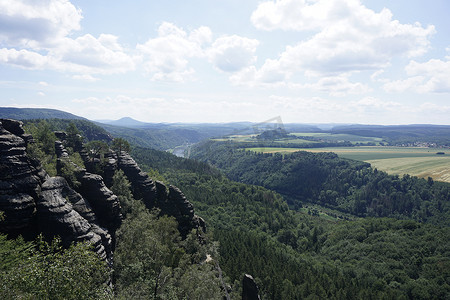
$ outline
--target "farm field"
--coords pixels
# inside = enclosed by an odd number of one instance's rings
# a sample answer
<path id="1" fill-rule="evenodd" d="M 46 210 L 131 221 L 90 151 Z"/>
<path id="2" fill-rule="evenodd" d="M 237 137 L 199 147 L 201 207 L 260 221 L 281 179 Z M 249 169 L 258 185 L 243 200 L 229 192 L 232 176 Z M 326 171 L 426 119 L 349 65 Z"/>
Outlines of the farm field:
<path id="1" fill-rule="evenodd" d="M 441 181 L 450 182 L 450 155 L 439 157 L 413 157 L 370 160 L 366 161 L 373 166 L 390 174 L 395 174 L 399 175 L 408 174 L 420 177 L 426 178 L 430 177 L 437 181 Z"/>
<path id="2" fill-rule="evenodd" d="M 395 174 L 399 175 L 408 174 L 424 178 L 431 177 L 435 180 L 450 182 L 450 159 L 449 150 L 445 149 L 410 147 L 393 147 L 371 146 L 363 146 L 359 147 L 306 148 L 274 148 L 270 147 L 250 148 L 246 150 L 268 153 L 290 153 L 298 151 L 321 152 L 333 152 L 341 157 L 368 162 L 374 167 L 384 171 L 390 174 Z M 447 151 L 445 155 L 436 155 L 440 151 L 444 152 Z"/>
<path id="3" fill-rule="evenodd" d="M 383 141 L 383 139 L 378 137 L 370 137 L 360 136 L 349 134 L 343 134 L 321 133 L 291 133 L 291 135 L 298 136 L 311 137 L 324 140 L 325 141 L 333 142 L 342 141 L 348 141 L 352 143 L 363 143 L 372 142 L 376 144 L 377 144 Z"/>
<path id="4" fill-rule="evenodd" d="M 261 143 L 261 141 L 256 138 L 257 134 L 251 134 L 247 135 L 232 135 L 222 138 L 214 138 L 210 140 L 222 142 L 225 141 L 229 141 L 238 143 L 242 142 L 251 143 Z M 275 140 L 273 140 L 273 143 L 277 143 L 281 144 L 285 143 L 306 144 L 314 144 L 318 142 L 316 141 L 306 140 L 298 138 L 287 138 Z"/>

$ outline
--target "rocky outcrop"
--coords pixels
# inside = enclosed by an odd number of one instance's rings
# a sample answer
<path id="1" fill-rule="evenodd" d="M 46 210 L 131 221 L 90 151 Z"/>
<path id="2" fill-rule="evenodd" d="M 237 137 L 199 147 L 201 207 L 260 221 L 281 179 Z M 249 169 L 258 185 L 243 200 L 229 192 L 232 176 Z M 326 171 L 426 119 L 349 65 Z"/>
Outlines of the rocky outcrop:
<path id="1" fill-rule="evenodd" d="M 108 233 L 97 226 L 94 229 L 90 222 L 74 209 L 68 199 L 77 200 L 78 207 L 83 214 L 95 222 L 95 217 L 90 214 L 88 207 L 80 198 L 68 185 L 66 180 L 62 177 L 51 177 L 42 184 L 42 191 L 37 202 L 37 220 L 39 231 L 43 233 L 46 237 L 56 236 L 60 237 L 64 246 L 68 247 L 71 243 L 79 241 L 88 241 L 93 245 L 97 253 L 104 259 L 110 258 L 111 252 L 110 246 L 111 240 Z M 107 241 L 105 246 L 102 241 Z"/>
<path id="2" fill-rule="evenodd" d="M 76 241 L 87 241 L 93 244 L 97 252 L 102 257 L 109 260 L 112 256 L 111 237 L 107 230 L 101 227 L 102 221 L 89 201 L 70 187 L 65 179 L 61 177 L 50 177 L 41 167 L 39 162 L 29 157 L 26 150 L 27 142 L 32 142 L 32 137 L 25 134 L 22 128 L 22 122 L 11 120 L 0 119 L 0 210 L 3 214 L 4 220 L 0 221 L 0 232 L 13 236 L 21 235 L 28 239 L 34 239 L 40 231 L 48 238 L 59 235 L 65 247 Z M 106 201 L 106 212 L 99 215 L 103 217 L 107 214 L 105 224 L 111 224 L 111 215 L 117 216 L 117 208 L 112 204 L 107 204 L 115 201 L 111 192 L 95 178 L 92 180 L 86 179 L 88 185 L 99 190 L 104 197 L 99 197 L 100 201 Z M 56 150 L 59 156 L 67 158 L 68 154 L 62 143 L 56 143 Z M 94 198 L 98 196 L 95 192 L 91 192 Z"/>
<path id="3" fill-rule="evenodd" d="M 260 300 L 259 291 L 259 290 L 252 276 L 248 274 L 245 274 L 243 278 L 242 285 L 243 289 L 242 290 L 242 300 Z"/>
<path id="4" fill-rule="evenodd" d="M 73 167 L 75 176 L 77 181 L 76 188 L 78 192 L 82 195 L 83 201 L 83 210 L 85 213 L 90 212 L 86 216 L 91 222 L 93 224 L 97 224 L 108 229 L 113 235 L 120 225 L 122 220 L 120 203 L 117 197 L 104 183 L 102 176 L 90 173 L 85 170 L 71 161 L 67 151 L 64 146 L 65 142 L 57 140 L 55 143 L 55 151 L 58 157 L 57 168 L 59 172 L 64 164 L 71 164 Z M 64 137 L 66 136 L 60 133 L 56 136 Z M 95 219 L 91 219 L 92 216 L 96 216 Z"/>
<path id="5" fill-rule="evenodd" d="M 195 215 L 193 205 L 188 201 L 183 193 L 177 187 L 171 186 L 167 187 L 163 182 L 158 181 L 154 181 L 149 177 L 147 173 L 143 172 L 131 156 L 123 151 L 119 157 L 114 158 L 114 163 L 117 163 L 117 168 L 122 170 L 127 177 L 131 184 L 133 195 L 135 199 L 141 199 L 148 209 L 159 208 L 162 215 L 174 216 L 178 223 L 178 227 L 180 234 L 184 237 L 193 229 L 200 229 L 206 233 L 206 226 L 203 219 Z"/>
<path id="6" fill-rule="evenodd" d="M 77 178 L 81 185 L 77 189 L 82 196 L 89 202 L 98 218 L 100 225 L 107 228 L 111 232 L 115 232 L 120 225 L 122 219 L 120 203 L 116 195 L 114 195 L 112 191 L 106 187 L 101 176 L 96 174 L 92 174 L 85 171 L 82 171 L 77 174 Z"/>
<path id="7" fill-rule="evenodd" d="M 26 232 L 25 236 L 33 235 L 35 231 L 35 221 L 36 205 L 35 201 L 40 193 L 40 187 L 42 183 L 48 176 L 39 166 L 38 162 L 29 158 L 26 152 L 26 141 L 30 140 L 30 136 L 25 135 L 22 127 L 22 123 L 18 121 L 1 119 L 0 122 L 0 210 L 4 215 L 4 221 L 0 222 L 0 231 L 13 235 L 17 235 Z"/>
<path id="8" fill-rule="evenodd" d="M 104 159 L 104 163 L 102 168 L 103 174 L 103 178 L 106 185 L 106 186 L 111 187 L 113 183 L 113 177 L 117 169 L 117 158 L 114 153 L 114 152 L 111 151 L 110 153 L 106 153 Z"/>
<path id="9" fill-rule="evenodd" d="M 194 224 L 194 209 L 192 204 L 188 201 L 183 193 L 176 187 L 170 185 L 167 199 L 164 203 L 159 203 L 163 212 L 171 216 L 174 216 L 178 222 L 180 233 L 185 236 L 191 229 L 195 228 L 197 224 Z"/>
<path id="10" fill-rule="evenodd" d="M 122 170 L 127 177 L 131 184 L 132 188 L 133 195 L 135 199 L 142 199 L 142 200 L 148 208 L 152 208 L 156 206 L 157 192 L 155 182 L 149 177 L 147 173 L 143 172 L 131 156 L 127 152 L 122 151 L 120 155 L 116 158 L 118 168 Z"/>

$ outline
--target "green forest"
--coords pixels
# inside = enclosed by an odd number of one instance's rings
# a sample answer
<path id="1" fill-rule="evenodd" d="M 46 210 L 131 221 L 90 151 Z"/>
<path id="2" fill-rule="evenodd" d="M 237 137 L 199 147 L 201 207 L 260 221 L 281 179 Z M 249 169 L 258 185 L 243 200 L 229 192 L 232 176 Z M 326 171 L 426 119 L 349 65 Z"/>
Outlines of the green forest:
<path id="1" fill-rule="evenodd" d="M 158 153 L 134 149 L 136 159 L 149 168 L 154 160 L 172 162 L 167 164 L 153 165 L 161 175 L 181 188 L 194 203 L 197 213 L 203 217 L 214 232 L 214 239 L 219 242 L 220 264 L 234 286 L 238 286 L 239 278 L 245 273 L 250 273 L 257 279 L 265 299 L 359 299 L 366 297 L 377 299 L 445 299 L 450 293 L 449 276 L 450 258 L 448 216 L 443 211 L 432 215 L 430 203 L 427 218 L 417 221 L 412 213 L 390 213 L 391 218 L 375 215 L 369 217 L 367 212 L 354 214 L 348 209 L 336 209 L 325 218 L 320 216 L 314 207 L 305 213 L 295 208 L 310 202 L 302 202 L 297 198 L 293 206 L 289 204 L 281 194 L 261 186 L 233 181 L 226 177 L 227 169 L 223 167 L 224 174 L 218 174 L 214 167 L 190 160 L 172 157 L 162 152 L 158 158 Z M 444 208 L 449 206 L 449 185 L 408 178 L 419 192 L 420 188 L 431 193 L 437 193 L 436 199 Z M 351 168 L 368 169 L 366 176 L 383 176 L 394 181 L 399 179 L 371 169 L 365 164 L 332 158 L 341 171 L 351 172 Z M 208 153 L 229 162 L 230 168 L 240 163 L 238 157 L 252 154 L 235 149 L 228 149 L 221 154 L 217 148 Z M 247 172 L 260 161 L 269 155 L 254 154 L 253 163 L 242 167 L 240 175 L 244 178 L 252 178 Z M 326 164 L 327 156 L 318 155 L 308 166 L 310 172 L 315 172 L 311 168 Z M 262 173 L 253 173 L 254 183 L 261 183 L 264 178 Z M 267 161 L 265 170 L 271 170 Z M 365 184 L 373 184 L 369 179 Z M 277 159 L 281 158 L 277 155 L 273 155 Z"/>
<path id="2" fill-rule="evenodd" d="M 288 155 L 255 153 L 237 148 L 235 144 L 209 141 L 192 148 L 192 159 L 179 158 L 167 152 L 131 145 L 130 153 L 143 170 L 153 178 L 179 187 L 194 206 L 196 213 L 206 221 L 207 233 L 199 240 L 194 232 L 183 239 L 178 231 L 175 219 L 147 210 L 140 200 L 133 198 L 128 180 L 121 171 L 115 174 L 112 190 L 119 198 L 124 219 L 117 232 L 114 263 L 111 267 L 98 258 L 88 245 L 81 243 L 63 249 L 58 240 L 48 241 L 41 237 L 36 240 L 10 239 L 0 234 L 0 294 L 6 299 L 222 299 L 228 295 L 231 299 L 241 299 L 243 274 L 251 274 L 259 287 L 262 299 L 450 299 L 450 184 L 408 176 L 392 176 L 372 168 L 368 164 L 339 158 L 335 154 L 298 152 Z M 70 138 L 82 133 L 86 147 L 102 152 L 94 134 L 87 136 L 84 127 L 71 123 L 63 126 L 56 121 L 40 122 L 34 121 L 25 126 L 37 141 L 28 151 L 40 160 L 46 169 L 56 172 L 54 150 L 51 146 L 56 139 L 52 130 L 67 130 Z M 69 167 L 63 175 L 70 179 L 73 171 Z M 77 162 L 77 152 L 72 149 L 69 155 Z M 112 147 L 112 140 L 102 141 Z"/>

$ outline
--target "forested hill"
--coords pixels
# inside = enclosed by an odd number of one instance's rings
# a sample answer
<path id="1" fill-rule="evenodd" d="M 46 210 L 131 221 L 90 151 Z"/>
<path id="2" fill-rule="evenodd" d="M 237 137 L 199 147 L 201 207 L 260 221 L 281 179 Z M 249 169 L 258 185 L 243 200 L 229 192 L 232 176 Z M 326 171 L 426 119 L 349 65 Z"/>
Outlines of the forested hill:
<path id="1" fill-rule="evenodd" d="M 69 120 L 82 119 L 87 120 L 87 119 L 70 113 L 59 110 L 54 109 L 38 108 L 26 108 L 4 107 L 0 107 L 0 117 L 3 118 L 14 119 L 18 120 L 37 119 L 56 119 L 54 118 L 63 119 L 71 119 Z"/>
<path id="2" fill-rule="evenodd" d="M 43 120 L 39 119 L 30 119 L 23 121 L 25 127 L 33 126 L 37 126 L 39 132 L 43 132 L 47 130 L 56 131 L 65 131 L 71 126 L 75 126 L 79 131 L 85 142 L 96 140 L 102 141 L 107 143 L 111 142 L 113 138 L 111 134 L 104 129 L 92 122 L 84 119 L 47 119 Z"/>
<path id="3" fill-rule="evenodd" d="M 426 143 L 433 143 L 442 146 L 450 146 L 450 126 L 446 125 L 418 125 L 393 125 L 389 126 L 375 125 L 342 125 L 333 127 L 330 131 L 331 133 L 340 134 L 352 134 L 360 136 L 379 137 L 387 141 L 391 144 L 396 145 L 406 143 L 408 144 L 417 142 Z"/>
<path id="4" fill-rule="evenodd" d="M 397 176 L 392 176 L 372 168 L 366 163 L 339 158 L 335 153 L 322 153 L 296 152 L 288 155 L 255 153 L 237 148 L 235 143 L 228 143 L 208 141 L 193 148 L 191 152 L 191 158 L 206 162 L 219 168 L 231 179 L 241 182 L 263 186 L 278 192 L 285 196 L 291 206 L 298 209 L 304 204 L 311 203 L 359 216 L 410 218 L 418 221 L 450 226 L 450 184 L 441 182 L 435 182 L 430 178 L 426 180 L 406 175 L 401 178 Z"/>
<path id="5" fill-rule="evenodd" d="M 208 229 L 219 243 L 219 262 L 225 276 L 232 287 L 231 299 L 240 299 L 241 286 L 239 282 L 244 274 L 252 274 L 260 288 L 262 299 L 445 299 L 450 293 L 450 255 L 449 227 L 442 227 L 409 220 L 398 220 L 382 218 L 353 218 L 349 221 L 316 214 L 313 208 L 310 213 L 290 209 L 283 198 L 277 193 L 262 187 L 233 181 L 221 174 L 213 167 L 201 162 L 176 157 L 168 153 L 136 147 L 131 155 L 149 172 L 158 178 L 180 187 L 194 205 L 198 214 L 205 219 Z"/>

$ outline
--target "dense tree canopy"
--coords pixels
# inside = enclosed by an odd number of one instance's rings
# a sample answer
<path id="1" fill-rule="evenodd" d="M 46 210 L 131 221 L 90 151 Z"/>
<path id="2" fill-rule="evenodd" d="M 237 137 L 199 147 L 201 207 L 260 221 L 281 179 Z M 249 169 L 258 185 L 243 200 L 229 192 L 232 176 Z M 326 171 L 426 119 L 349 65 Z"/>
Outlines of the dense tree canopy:
<path id="1" fill-rule="evenodd" d="M 284 155 L 278 153 L 272 154 L 265 154 L 242 150 L 232 143 L 207 142 L 191 150 L 194 158 L 207 162 L 221 169 L 230 179 L 246 183 L 260 185 L 278 192 L 284 196 L 292 207 L 299 209 L 304 203 L 313 203 L 332 208 L 361 217 L 366 216 L 410 218 L 420 221 L 450 226 L 448 215 L 450 211 L 450 183 L 436 182 L 406 175 L 402 177 L 390 175 L 372 168 L 366 163 L 340 158 L 335 153 L 313 153 L 302 151 Z"/>

